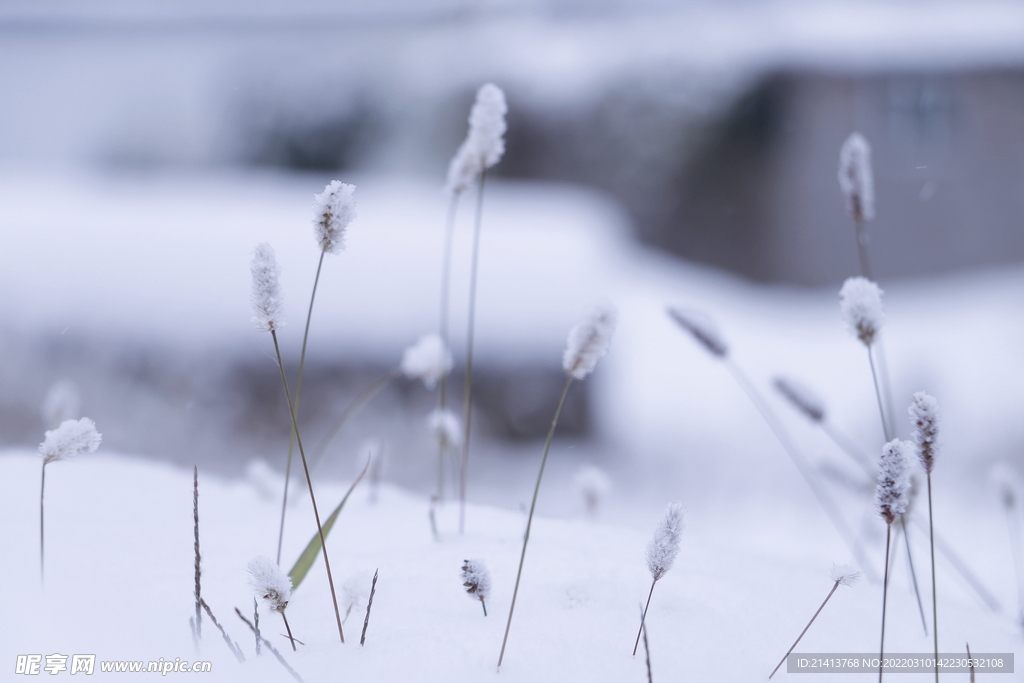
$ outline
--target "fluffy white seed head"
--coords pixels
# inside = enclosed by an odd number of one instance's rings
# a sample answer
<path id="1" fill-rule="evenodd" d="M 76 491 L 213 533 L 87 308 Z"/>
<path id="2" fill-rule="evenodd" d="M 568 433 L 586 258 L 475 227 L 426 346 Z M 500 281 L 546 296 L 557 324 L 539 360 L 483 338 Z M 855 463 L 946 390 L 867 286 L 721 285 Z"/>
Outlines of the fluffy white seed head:
<path id="1" fill-rule="evenodd" d="M 460 419 L 452 410 L 436 408 L 428 415 L 427 424 L 429 429 L 442 447 L 450 449 L 458 449 L 462 443 L 462 428 Z"/>
<path id="2" fill-rule="evenodd" d="M 709 317 L 699 312 L 671 307 L 666 310 L 670 318 L 683 329 L 692 335 L 696 341 L 702 345 L 706 350 L 716 357 L 723 358 L 728 354 L 728 346 Z"/>
<path id="3" fill-rule="evenodd" d="M 493 84 L 487 83 L 479 89 L 469 117 L 469 133 L 450 163 L 447 182 L 448 191 L 452 193 L 460 193 L 468 189 L 482 172 L 496 164 L 501 158 L 505 150 L 504 135 L 507 129 L 506 119 L 507 107 L 503 91 Z"/>
<path id="4" fill-rule="evenodd" d="M 483 602 L 489 597 L 491 590 L 491 576 L 483 561 L 478 559 L 470 559 L 463 562 L 461 575 L 465 589 L 468 595 Z"/>
<path id="5" fill-rule="evenodd" d="M 401 371 L 410 379 L 420 379 L 428 389 L 433 389 L 437 382 L 449 373 L 453 365 L 453 358 L 441 337 L 435 334 L 424 335 L 415 345 L 409 347 L 404 351 L 401 363 Z"/>
<path id="6" fill-rule="evenodd" d="M 876 489 L 876 504 L 880 514 L 891 525 L 895 519 L 906 511 L 909 501 L 909 491 L 911 484 L 908 469 L 908 454 L 912 446 L 909 442 L 895 439 L 884 445 L 879 463 L 878 483 Z"/>
<path id="7" fill-rule="evenodd" d="M 323 251 L 334 254 L 344 248 L 345 233 L 349 225 L 356 218 L 356 203 L 353 197 L 355 186 L 335 180 L 326 186 L 323 192 L 315 195 L 313 223 L 318 244 Z"/>
<path id="8" fill-rule="evenodd" d="M 258 244 L 255 250 L 251 264 L 252 282 L 252 293 L 251 297 L 255 315 L 252 319 L 260 329 L 267 331 L 277 330 L 284 325 L 284 304 L 279 282 L 279 268 L 274 250 L 267 242 Z"/>
<path id="9" fill-rule="evenodd" d="M 585 321 L 572 328 L 568 336 L 567 345 L 563 355 L 563 369 L 575 379 L 579 380 L 584 378 L 593 371 L 599 359 L 607 353 L 617 322 L 617 311 L 609 306 L 602 306 L 595 309 Z"/>
<path id="10" fill-rule="evenodd" d="M 830 574 L 833 581 L 845 586 L 852 586 L 861 578 L 861 572 L 852 566 L 847 564 L 841 564 L 839 565 L 833 564 Z"/>
<path id="11" fill-rule="evenodd" d="M 937 448 L 938 430 L 937 426 L 938 418 L 938 403 L 934 397 L 924 392 L 917 392 L 913 396 L 909 411 L 912 428 L 912 435 L 919 460 L 926 473 L 931 473 L 934 463 L 934 458 Z"/>
<path id="12" fill-rule="evenodd" d="M 281 612 L 288 606 L 292 585 L 290 577 L 270 558 L 263 556 L 258 556 L 249 562 L 248 571 L 250 575 L 249 584 L 257 596 L 265 601 L 272 610 Z"/>
<path id="13" fill-rule="evenodd" d="M 683 506 L 679 502 L 669 504 L 661 521 L 647 547 L 646 554 L 646 562 L 654 581 L 658 580 L 672 567 L 680 549 L 680 537 L 684 526 L 683 521 Z"/>
<path id="14" fill-rule="evenodd" d="M 79 455 L 95 452 L 103 437 L 96 429 L 95 423 L 90 418 L 82 418 L 77 420 L 65 420 L 55 429 L 46 431 L 44 440 L 39 447 L 39 452 L 43 458 L 44 465 L 55 461 L 66 460 Z"/>
<path id="15" fill-rule="evenodd" d="M 581 467 L 574 475 L 573 482 L 583 498 L 588 514 L 595 515 L 603 499 L 611 489 L 611 480 L 605 472 L 596 466 L 587 464 Z"/>
<path id="16" fill-rule="evenodd" d="M 81 408 L 81 396 L 77 385 L 69 380 L 64 379 L 54 383 L 47 392 L 42 405 L 42 414 L 45 424 L 52 428 L 56 427 L 66 420 L 78 418 Z"/>
<path id="17" fill-rule="evenodd" d="M 882 291 L 875 282 L 859 276 L 849 278 L 845 281 L 840 293 L 840 306 L 842 314 L 850 331 L 866 345 L 870 346 L 884 322 L 884 313 L 881 300 Z"/>
<path id="18" fill-rule="evenodd" d="M 798 410 L 814 422 L 821 422 L 825 419 L 826 413 L 824 402 L 808 388 L 793 379 L 779 376 L 775 378 L 773 385 L 780 394 L 784 397 Z"/>
<path id="19" fill-rule="evenodd" d="M 856 221 L 872 220 L 874 216 L 874 189 L 870 156 L 870 145 L 860 133 L 854 132 L 846 139 L 841 148 L 838 175 L 839 184 L 846 201 L 847 213 Z"/>

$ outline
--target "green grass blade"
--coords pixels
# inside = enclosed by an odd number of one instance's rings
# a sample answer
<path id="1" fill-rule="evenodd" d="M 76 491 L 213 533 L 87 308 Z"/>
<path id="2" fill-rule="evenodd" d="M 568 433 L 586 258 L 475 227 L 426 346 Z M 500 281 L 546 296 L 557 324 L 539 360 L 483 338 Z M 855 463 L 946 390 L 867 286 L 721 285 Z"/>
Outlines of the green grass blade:
<path id="1" fill-rule="evenodd" d="M 292 590 L 298 588 L 316 559 L 321 549 L 320 534 L 316 532 L 289 572 L 292 583 Z M 370 463 L 369 458 L 366 465 L 352 484 L 341 501 L 322 526 L 323 534 L 325 540 L 351 494 L 368 470 Z"/>

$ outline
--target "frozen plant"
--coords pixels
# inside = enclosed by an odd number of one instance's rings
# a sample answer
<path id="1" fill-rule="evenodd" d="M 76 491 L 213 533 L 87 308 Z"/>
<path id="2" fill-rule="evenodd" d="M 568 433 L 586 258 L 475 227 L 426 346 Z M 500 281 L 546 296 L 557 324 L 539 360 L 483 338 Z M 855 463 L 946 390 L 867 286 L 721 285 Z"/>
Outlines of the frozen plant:
<path id="1" fill-rule="evenodd" d="M 660 523 L 656 529 L 654 536 L 647 546 L 646 555 L 646 562 L 652 577 L 652 582 L 647 601 L 644 609 L 633 652 L 635 656 L 639 643 L 653 591 L 656 584 L 673 565 L 680 548 L 680 539 L 683 528 L 683 507 L 679 502 L 669 504 Z"/>
<path id="2" fill-rule="evenodd" d="M 713 322 L 705 315 L 699 312 L 669 307 L 666 312 L 674 322 L 687 332 L 711 354 L 720 358 L 725 358 L 728 353 L 728 346 L 720 335 Z"/>
<path id="3" fill-rule="evenodd" d="M 584 465 L 574 474 L 573 482 L 583 498 L 588 515 L 595 516 L 602 501 L 611 488 L 611 480 L 604 471 L 592 465 Z"/>
<path id="4" fill-rule="evenodd" d="M 910 481 L 907 465 L 907 452 L 912 445 L 907 442 L 894 439 L 884 446 L 879 464 L 878 481 L 876 489 L 876 507 L 887 525 L 885 565 L 885 573 L 883 581 L 883 597 L 880 651 L 880 660 L 884 659 L 885 623 L 892 523 L 907 510 Z M 879 666 L 879 681 L 882 681 L 883 667 Z"/>
<path id="5" fill-rule="evenodd" d="M 852 586 L 859 580 L 861 573 L 849 565 L 833 565 L 830 574 L 831 578 L 834 582 L 833 587 L 796 640 L 771 673 L 768 678 L 771 679 L 793 651 L 840 585 L 845 586 Z"/>
<path id="6" fill-rule="evenodd" d="M 46 425 L 50 428 L 57 428 L 64 420 L 75 419 L 79 416 L 81 408 L 81 396 L 77 385 L 69 380 L 63 379 L 56 382 L 49 388 L 42 404 L 42 416 Z"/>
<path id="7" fill-rule="evenodd" d="M 938 430 L 938 403 L 934 397 L 924 392 L 916 392 L 913 396 L 912 402 L 908 410 L 912 427 L 912 436 L 919 462 L 926 473 L 928 497 L 929 527 L 933 597 L 933 631 L 936 681 L 938 681 L 937 596 L 935 562 L 935 547 L 932 498 L 932 471 L 937 448 Z"/>
<path id="8" fill-rule="evenodd" d="M 614 308 L 603 306 L 594 310 L 586 320 L 571 329 L 563 356 L 563 370 L 575 379 L 583 379 L 595 369 L 598 360 L 607 353 L 617 321 L 617 314 Z"/>
<path id="9" fill-rule="evenodd" d="M 871 345 L 884 322 L 884 314 L 881 299 L 882 291 L 875 282 L 863 277 L 851 277 L 846 280 L 840 291 L 840 309 L 851 333 L 867 346 Z"/>
<path id="10" fill-rule="evenodd" d="M 422 336 L 415 345 L 409 347 L 404 351 L 401 362 L 401 370 L 408 379 L 421 380 L 428 389 L 433 389 L 439 380 L 448 374 L 452 368 L 453 362 L 452 355 L 441 337 L 435 334 L 430 334 Z"/>
<path id="11" fill-rule="evenodd" d="M 450 193 L 457 194 L 466 191 L 485 170 L 495 165 L 503 156 L 505 149 L 504 135 L 507 129 L 505 118 L 508 110 L 503 90 L 493 84 L 489 83 L 480 87 L 477 93 L 475 102 L 471 109 L 469 119 L 469 133 L 451 161 L 448 173 L 447 186 Z"/>
<path id="12" fill-rule="evenodd" d="M 871 163 L 871 151 L 869 143 L 860 133 L 854 132 L 844 142 L 841 148 L 838 175 L 839 185 L 846 201 L 847 214 L 855 221 L 860 222 L 874 219 L 874 187 Z"/>
<path id="13" fill-rule="evenodd" d="M 296 443 L 298 447 L 308 488 L 329 584 L 340 640 L 344 644 L 344 636 L 330 564 L 324 541 L 324 533 L 312 484 L 310 472 L 297 422 L 296 410 L 285 372 L 276 331 L 282 323 L 283 302 L 277 280 L 279 272 L 273 250 L 268 243 L 262 243 L 256 248 L 252 264 L 253 304 L 257 314 L 255 320 L 260 328 L 270 332 L 273 342 L 278 366 Z M 289 483 L 286 477 L 285 492 Z"/>
<path id="14" fill-rule="evenodd" d="M 40 498 L 40 574 L 42 579 L 44 573 L 44 503 L 46 466 L 53 462 L 69 460 L 76 456 L 95 452 L 102 440 L 102 435 L 97 431 L 94 421 L 84 417 L 78 420 L 70 419 L 63 422 L 56 428 L 45 432 L 44 440 L 38 449 L 42 459 Z"/>
<path id="15" fill-rule="evenodd" d="M 442 448 L 458 448 L 461 442 L 461 423 L 457 414 L 447 409 L 435 409 L 428 415 L 427 423 L 428 428 Z"/>
<path id="16" fill-rule="evenodd" d="M 270 609 L 281 614 L 290 641 L 294 651 L 296 647 L 285 613 L 291 596 L 292 582 L 276 562 L 265 556 L 258 556 L 249 562 L 248 566 L 249 580 L 250 587 L 258 597 L 266 603 Z"/>
<path id="17" fill-rule="evenodd" d="M 491 588 L 491 579 L 490 574 L 482 560 L 474 559 L 468 559 L 463 562 L 461 578 L 467 593 L 470 597 L 480 601 L 483 609 L 484 616 L 487 616 L 486 601 L 490 594 Z"/>
<path id="18" fill-rule="evenodd" d="M 497 666 L 500 671 L 506 647 L 522 574 L 534 514 L 550 447 L 567 393 L 574 379 L 582 379 L 594 370 L 597 362 L 607 351 L 617 318 L 615 310 L 609 307 L 598 307 L 583 323 L 572 328 L 568 337 L 567 348 L 563 355 L 563 367 L 568 374 L 548 432 L 530 507 L 513 594 Z"/>

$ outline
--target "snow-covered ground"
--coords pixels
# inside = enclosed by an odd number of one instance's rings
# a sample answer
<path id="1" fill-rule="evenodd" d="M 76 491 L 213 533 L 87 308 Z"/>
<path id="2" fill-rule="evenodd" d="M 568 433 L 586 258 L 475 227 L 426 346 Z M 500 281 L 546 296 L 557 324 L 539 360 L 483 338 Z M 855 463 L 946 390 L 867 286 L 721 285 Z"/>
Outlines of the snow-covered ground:
<path id="1" fill-rule="evenodd" d="M 365 647 L 358 647 L 363 597 L 346 624 L 347 645 L 336 644 L 324 569 L 317 563 L 287 609 L 294 634 L 306 644 L 294 655 L 271 614 L 262 615 L 273 641 L 305 680 L 548 680 L 641 681 L 647 676 L 642 657 L 630 658 L 640 603 L 650 587 L 643 550 L 666 503 L 679 500 L 687 509 L 681 558 L 656 588 L 648 620 L 655 680 L 764 680 L 831 587 L 829 566 L 853 558 L 757 412 L 722 365 L 667 319 L 666 304 L 703 310 L 716 320 L 735 361 L 764 393 L 808 461 L 859 476 L 839 450 L 770 391 L 776 372 L 797 377 L 825 397 L 831 422 L 874 458 L 883 441 L 865 351 L 843 328 L 835 289 L 809 290 L 763 287 L 655 254 L 628 241 L 620 215 L 598 196 L 570 188 L 495 183 L 488 191 L 478 326 L 481 359 L 495 363 L 508 354 L 558 365 L 567 330 L 602 299 L 620 308 L 620 323 L 610 352 L 591 377 L 597 432 L 591 441 L 556 441 L 540 501 L 504 667 L 495 672 L 540 445 L 512 448 L 486 445 L 472 471 L 467 534 L 457 534 L 457 506 L 447 503 L 439 512 L 440 541 L 431 538 L 426 495 L 382 484 L 375 503 L 362 483 L 327 541 L 338 582 L 367 590 L 374 569 L 381 570 Z M 0 455 L 0 567 L 9 586 L 0 667 L 14 667 L 17 654 L 96 654 L 99 660 L 212 660 L 211 680 L 284 680 L 287 675 L 268 655 L 258 659 L 234 607 L 252 610 L 244 566 L 257 554 L 274 555 L 281 452 L 252 453 L 272 463 L 272 472 L 237 481 L 200 472 L 204 596 L 248 659 L 239 666 L 207 621 L 198 654 L 187 626 L 193 608 L 191 470 L 139 459 L 108 441 L 97 454 L 47 467 L 47 583 L 39 587 L 36 508 L 40 463 L 30 442 Z M 248 320 L 248 259 L 255 243 L 269 239 L 279 251 L 292 323 L 281 336 L 294 349 L 316 255 L 308 216 L 311 198 L 330 178 L 239 175 L 134 178 L 7 172 L 1 185 L 5 243 L 0 270 L 4 331 L 73 329 L 100 340 L 126 338 L 261 360 L 270 342 Z M 1016 652 L 1021 642 L 1012 554 L 1004 511 L 987 474 L 997 459 L 1019 466 L 1024 430 L 1018 417 L 1024 383 L 1024 269 L 1015 267 L 882 283 L 887 314 L 884 341 L 900 435 L 910 434 L 904 413 L 912 392 L 925 389 L 941 403 L 943 447 L 934 474 L 936 527 L 1000 605 L 990 610 L 942 555 L 938 566 L 940 642 L 944 651 Z M 389 360 L 435 324 L 444 198 L 434 186 L 369 177 L 355 178 L 361 213 L 343 253 L 327 262 L 310 352 Z M 837 593 L 797 650 L 804 652 L 872 652 L 877 646 L 882 585 L 867 580 Z M 893 652 L 929 652 L 912 595 L 903 548 L 896 546 L 886 648 Z M 873 573 L 881 574 L 885 525 L 871 510 L 870 493 L 822 475 L 822 484 L 863 542 Z M 572 475 L 590 459 L 608 471 L 614 483 L 595 519 L 587 518 Z M 469 557 L 484 559 L 495 577 L 488 618 L 462 591 L 458 568 Z M 300 495 L 290 514 L 282 560 L 287 569 L 315 529 Z M 926 613 L 930 611 L 926 536 L 912 524 L 910 538 Z M 334 506 L 348 482 L 326 478 L 316 483 L 322 507 Z M 464 296 L 464 273 L 456 275 L 456 301 Z M 460 251 L 470 226 L 461 224 Z"/>

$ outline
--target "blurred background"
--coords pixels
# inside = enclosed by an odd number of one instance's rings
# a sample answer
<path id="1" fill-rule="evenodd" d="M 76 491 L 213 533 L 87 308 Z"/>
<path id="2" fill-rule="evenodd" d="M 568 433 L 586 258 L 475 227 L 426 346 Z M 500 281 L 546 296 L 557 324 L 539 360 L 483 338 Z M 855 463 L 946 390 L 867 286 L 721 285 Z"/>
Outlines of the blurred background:
<path id="1" fill-rule="evenodd" d="M 778 448 L 727 375 L 663 318 L 664 304 L 687 304 L 713 313 L 766 390 L 773 373 L 789 370 L 814 380 L 867 451 L 876 447 L 877 416 L 861 352 L 842 330 L 834 300 L 844 278 L 859 273 L 853 235 L 836 179 L 839 146 L 856 129 L 872 143 L 878 218 L 870 227 L 873 267 L 896 312 L 890 351 L 897 407 L 919 388 L 944 389 L 965 464 L 1020 458 L 1024 435 L 1019 425 L 1024 249 L 1024 7 L 1015 2 L 857 2 L 850 0 L 349 0 L 124 2 L 109 0 L 6 2 L 0 5 L 0 446 L 34 446 L 48 427 L 42 406 L 60 380 L 105 434 L 104 448 L 252 477 L 254 459 L 281 470 L 289 424 L 269 341 L 250 324 L 248 261 L 254 244 L 268 239 L 279 251 L 291 323 L 282 337 L 288 368 L 294 371 L 317 256 L 311 230 L 311 198 L 333 178 L 355 183 L 361 211 L 340 257 L 328 256 L 313 318 L 302 419 L 310 434 L 321 436 L 354 395 L 397 364 L 403 349 L 437 327 L 447 162 L 463 138 L 474 93 L 484 81 L 499 84 L 509 100 L 507 151 L 486 191 L 478 322 L 480 466 L 472 476 L 498 500 L 513 504 L 526 494 L 501 494 L 529 479 L 561 385 L 560 356 L 567 330 L 602 300 L 621 307 L 623 328 L 605 368 L 574 389 L 560 428 L 562 456 L 553 476 L 566 484 L 585 463 L 594 463 L 639 492 L 663 487 L 700 496 L 702 476 L 757 479 L 760 465 L 740 471 L 711 455 Z M 424 424 L 437 396 L 404 378 L 385 390 L 336 441 L 324 473 L 349 478 L 368 438 L 385 450 L 390 479 L 428 490 L 435 456 Z M 456 364 L 461 363 L 471 217 L 468 200 L 459 215 L 452 301 Z"/>

